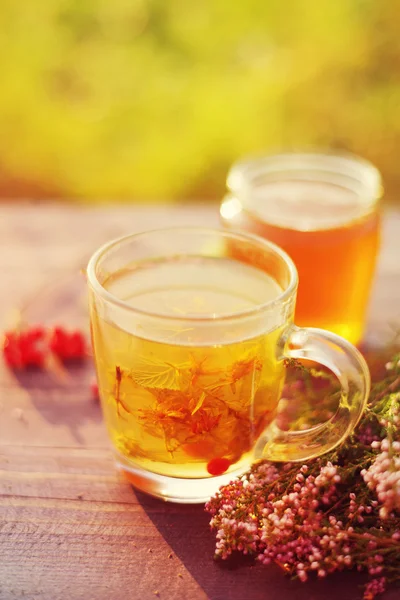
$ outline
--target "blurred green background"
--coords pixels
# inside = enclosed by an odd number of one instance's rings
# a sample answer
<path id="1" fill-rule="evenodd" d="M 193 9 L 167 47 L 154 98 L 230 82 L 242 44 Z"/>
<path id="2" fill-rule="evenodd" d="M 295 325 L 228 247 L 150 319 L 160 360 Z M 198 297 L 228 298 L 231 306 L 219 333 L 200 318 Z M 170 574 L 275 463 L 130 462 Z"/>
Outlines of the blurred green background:
<path id="1" fill-rule="evenodd" d="M 342 148 L 371 159 L 383 172 L 387 196 L 396 201 L 400 182 L 398 159 L 400 151 L 400 3 L 396 0 L 197 0 L 41 0 L 34 2 L 1 1 L 0 15 L 1 86 L 0 91 L 0 197 L 66 198 L 94 202 L 109 200 L 148 201 L 199 199 L 219 199 L 224 192 L 226 172 L 233 161 L 249 153 L 316 146 Z"/>

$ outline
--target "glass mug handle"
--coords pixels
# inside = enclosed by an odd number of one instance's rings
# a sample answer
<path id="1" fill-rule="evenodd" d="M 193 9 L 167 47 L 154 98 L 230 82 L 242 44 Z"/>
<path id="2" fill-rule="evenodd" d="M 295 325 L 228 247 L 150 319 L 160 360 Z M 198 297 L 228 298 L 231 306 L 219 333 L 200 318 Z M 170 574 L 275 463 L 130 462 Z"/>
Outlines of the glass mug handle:
<path id="1" fill-rule="evenodd" d="M 341 386 L 341 394 L 336 413 L 327 421 L 307 430 L 297 431 L 282 431 L 274 421 L 268 432 L 268 441 L 264 440 L 263 444 L 257 444 L 256 458 L 264 458 L 271 461 L 288 462 L 303 461 L 323 454 L 335 448 L 353 431 L 359 420 L 366 405 L 370 389 L 370 376 L 367 364 L 358 350 L 343 338 L 327 331 L 315 328 L 299 328 L 293 325 L 285 335 L 285 343 L 284 358 L 306 359 L 320 363 L 330 369 L 337 377 Z"/>

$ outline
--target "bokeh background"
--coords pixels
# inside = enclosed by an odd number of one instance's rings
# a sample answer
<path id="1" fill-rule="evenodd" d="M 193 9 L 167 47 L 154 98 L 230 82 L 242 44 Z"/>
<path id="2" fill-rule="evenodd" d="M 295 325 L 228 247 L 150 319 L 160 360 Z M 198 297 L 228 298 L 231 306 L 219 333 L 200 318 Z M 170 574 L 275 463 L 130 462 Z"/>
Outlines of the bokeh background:
<path id="1" fill-rule="evenodd" d="M 371 159 L 383 173 L 387 199 L 396 201 L 400 182 L 398 159 L 400 152 L 400 3 L 396 0 L 172 0 L 41 0 L 37 2 L 0 1 L 0 198 L 61 198 L 79 202 L 216 200 L 224 193 L 226 172 L 233 161 L 249 153 L 316 146 L 346 149 Z"/>

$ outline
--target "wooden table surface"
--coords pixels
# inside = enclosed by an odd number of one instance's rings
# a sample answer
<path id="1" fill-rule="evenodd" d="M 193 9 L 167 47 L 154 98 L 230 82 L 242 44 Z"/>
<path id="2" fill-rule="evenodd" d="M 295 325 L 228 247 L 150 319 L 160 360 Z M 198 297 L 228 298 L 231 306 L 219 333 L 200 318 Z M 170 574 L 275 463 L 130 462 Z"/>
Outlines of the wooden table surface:
<path id="1" fill-rule="evenodd" d="M 248 565 L 242 560 L 235 563 L 218 563 L 213 560 L 214 536 L 208 529 L 209 519 L 202 506 L 187 506 L 167 504 L 134 491 L 115 471 L 98 404 L 91 399 L 88 385 L 91 377 L 90 368 L 77 369 L 61 382 L 50 375 L 34 373 L 18 376 L 0 366 L 0 600 L 23 598 L 27 600 L 153 600 L 157 598 L 172 600 L 323 600 L 352 600 L 360 596 L 357 575 L 345 573 L 325 581 L 314 581 L 306 585 L 289 581 L 277 569 Z M 0 274 L 1 280 L 0 317 L 2 329 L 9 325 L 13 309 L 26 304 L 26 318 L 30 321 L 79 325 L 85 322 L 85 284 L 78 270 L 85 265 L 88 257 L 101 243 L 125 233 L 169 225 L 188 224 L 218 225 L 217 208 L 213 206 L 81 208 L 69 205 L 10 205 L 0 206 Z M 383 244 L 370 310 L 369 339 L 381 340 L 400 319 L 400 213 L 387 212 L 384 223 Z M 399 598 L 400 591 L 394 589 L 385 595 L 385 600 Z"/>

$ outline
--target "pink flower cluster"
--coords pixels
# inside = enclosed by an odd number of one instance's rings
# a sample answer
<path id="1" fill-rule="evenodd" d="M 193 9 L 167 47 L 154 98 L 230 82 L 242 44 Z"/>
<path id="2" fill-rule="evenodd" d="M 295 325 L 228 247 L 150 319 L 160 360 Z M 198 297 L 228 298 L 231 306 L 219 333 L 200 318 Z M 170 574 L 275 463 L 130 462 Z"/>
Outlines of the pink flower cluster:
<path id="1" fill-rule="evenodd" d="M 308 466 L 284 465 L 279 468 L 269 463 L 261 463 L 239 479 L 220 489 L 216 496 L 207 503 L 206 509 L 212 516 L 210 526 L 217 530 L 216 556 L 225 560 L 235 551 L 256 555 L 258 561 L 265 565 L 275 562 L 287 572 L 295 575 L 304 583 L 313 573 L 321 578 L 333 572 L 355 567 L 359 570 L 366 570 L 373 579 L 368 585 L 366 598 L 373 598 L 384 586 L 384 563 L 383 552 L 392 551 L 400 554 L 400 531 L 383 540 L 377 535 L 361 529 L 365 520 L 374 516 L 378 518 L 379 500 L 370 500 L 361 492 L 358 498 L 354 492 L 346 493 L 347 482 L 342 482 L 341 469 L 330 462 L 324 465 L 318 460 Z"/>
<path id="2" fill-rule="evenodd" d="M 364 600 L 370 600 L 379 594 L 383 594 L 386 588 L 386 581 L 385 577 L 381 577 L 372 580 L 368 582 L 365 588 L 364 595 Z"/>
<path id="3" fill-rule="evenodd" d="M 225 486 L 206 505 L 206 509 L 212 516 L 210 526 L 217 531 L 216 556 L 226 560 L 234 551 L 254 555 L 260 564 L 276 563 L 286 572 L 304 582 L 314 575 L 323 578 L 336 571 L 351 568 L 367 573 L 370 579 L 365 588 L 364 600 L 371 600 L 393 582 L 400 582 L 400 354 L 387 368 L 390 374 L 376 385 L 371 394 L 366 412 L 353 436 L 326 457 L 312 460 L 307 465 L 259 463 L 253 466 L 247 474 Z M 286 397 L 293 397 L 296 402 L 288 402 L 288 411 L 293 404 L 298 408 L 309 391 L 303 382 L 292 382 L 284 388 Z M 299 417 L 296 413 L 280 423 L 281 427 Z M 314 419 L 312 411 L 305 414 L 304 419 Z M 318 393 L 312 396 L 319 403 Z"/>
<path id="4" fill-rule="evenodd" d="M 371 445 L 373 449 L 379 449 L 380 453 L 376 456 L 375 460 L 368 469 L 362 469 L 361 474 L 369 489 L 375 491 L 380 504 L 379 514 L 382 519 L 386 519 L 392 514 L 393 510 L 400 510 L 400 441 L 391 442 L 386 438 L 381 441 L 374 441 Z"/>
<path id="5" fill-rule="evenodd" d="M 305 464 L 298 470 L 290 464 L 285 466 L 286 472 L 291 468 L 294 472 L 292 489 L 280 494 L 279 471 L 272 465 L 264 463 L 234 484 L 223 488 L 217 495 L 220 505 L 217 512 L 213 500 L 206 505 L 206 509 L 212 514 L 211 527 L 218 527 L 217 536 L 216 555 L 226 559 L 234 550 L 240 550 L 246 553 L 258 551 L 258 558 L 264 565 L 274 561 L 283 565 L 286 570 L 294 570 L 302 581 L 306 581 L 308 571 L 315 571 L 321 578 L 327 573 L 351 564 L 350 548 L 347 534 L 343 529 L 343 523 L 331 515 L 326 521 L 323 509 L 331 505 L 338 499 L 337 485 L 341 481 L 336 468 L 331 462 L 320 468 L 317 476 L 308 474 L 308 468 Z M 243 505 L 243 497 L 254 497 L 253 506 Z M 267 496 L 259 493 L 271 484 L 274 489 Z"/>
<path id="6" fill-rule="evenodd" d="M 379 437 L 374 430 L 372 426 L 372 424 L 367 424 L 363 427 L 361 427 L 358 433 L 358 441 L 365 446 L 369 446 L 375 441 L 379 441 Z"/>
<path id="7" fill-rule="evenodd" d="M 307 580 L 307 572 L 314 571 L 322 578 L 327 572 L 334 570 L 337 566 L 332 558 L 332 549 L 341 558 L 339 563 L 350 564 L 351 560 L 347 546 L 347 537 L 343 532 L 343 524 L 332 516 L 324 526 L 324 512 L 319 508 L 332 504 L 337 498 L 336 484 L 340 482 L 340 477 L 337 473 L 337 468 L 330 463 L 321 468 L 317 476 L 307 475 L 308 467 L 303 465 L 295 478 L 292 490 L 282 495 L 279 499 L 272 497 L 263 509 L 260 538 L 266 547 L 258 559 L 265 564 L 275 561 L 283 565 L 285 569 L 295 569 L 301 581 Z"/>
<path id="8" fill-rule="evenodd" d="M 279 476 L 279 472 L 273 465 L 265 463 L 260 465 L 258 475 L 251 473 L 234 483 L 235 491 L 232 484 L 218 492 L 215 498 L 221 503 L 217 510 L 211 500 L 205 507 L 213 516 L 210 522 L 212 528 L 217 528 L 216 556 L 226 559 L 234 551 L 241 551 L 245 554 L 256 552 L 259 540 L 258 529 L 258 520 L 255 514 L 247 511 L 241 520 L 237 518 L 240 511 L 242 497 L 253 493 L 257 499 L 257 511 L 259 502 L 263 500 L 256 494 L 263 490 L 262 485 L 275 483 Z"/>

